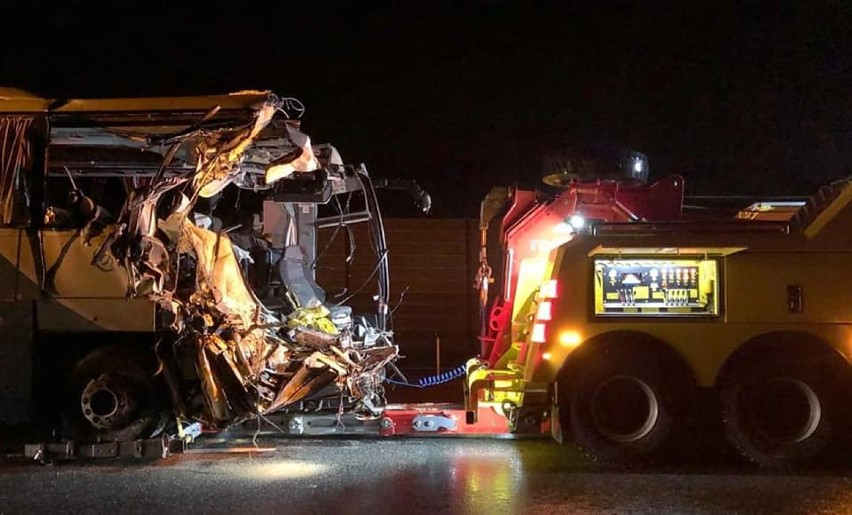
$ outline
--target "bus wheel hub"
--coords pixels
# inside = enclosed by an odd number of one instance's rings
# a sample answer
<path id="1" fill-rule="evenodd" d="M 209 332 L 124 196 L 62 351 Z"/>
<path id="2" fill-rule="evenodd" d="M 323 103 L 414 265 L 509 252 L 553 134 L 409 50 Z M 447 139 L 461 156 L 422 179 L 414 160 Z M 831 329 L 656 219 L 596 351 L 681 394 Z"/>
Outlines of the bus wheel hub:
<path id="1" fill-rule="evenodd" d="M 93 427 L 103 430 L 117 429 L 127 424 L 135 407 L 134 396 L 129 384 L 124 378 L 110 374 L 103 374 L 90 380 L 82 391 L 81 398 L 81 407 L 84 417 Z"/>

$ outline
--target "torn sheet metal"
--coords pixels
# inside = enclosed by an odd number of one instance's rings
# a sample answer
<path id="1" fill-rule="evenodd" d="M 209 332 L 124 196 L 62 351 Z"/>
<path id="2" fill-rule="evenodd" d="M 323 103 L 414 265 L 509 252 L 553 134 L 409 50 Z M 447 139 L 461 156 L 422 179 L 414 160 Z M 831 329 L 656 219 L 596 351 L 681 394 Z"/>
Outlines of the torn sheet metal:
<path id="1" fill-rule="evenodd" d="M 223 427 L 309 399 L 335 398 L 355 412 L 377 417 L 384 402 L 382 386 L 386 366 L 399 357 L 388 331 L 362 325 L 356 328 L 347 308 L 329 308 L 318 298 L 303 306 L 295 295 L 289 295 L 291 310 L 272 311 L 262 304 L 247 284 L 237 251 L 227 233 L 199 226 L 193 208 L 198 199 L 214 196 L 231 183 L 245 188 L 286 179 L 296 173 L 314 171 L 321 166 L 310 145 L 310 139 L 288 121 L 281 139 L 265 137 L 283 103 L 272 95 L 257 110 L 251 123 L 205 129 L 185 130 L 178 135 L 158 139 L 173 150 L 163 152 L 163 163 L 151 181 L 133 191 L 100 253 L 108 252 L 128 271 L 128 295 L 158 302 L 169 334 L 158 347 L 158 359 L 169 364 L 163 368 L 177 417 L 201 421 L 209 427 Z M 187 170 L 185 159 L 179 173 L 164 174 L 177 155 L 193 157 L 195 166 Z M 265 177 L 258 178 L 257 167 L 265 167 Z"/>
<path id="2" fill-rule="evenodd" d="M 269 185 L 296 172 L 301 171 L 314 170 L 319 167 L 315 155 L 311 148 L 310 138 L 299 130 L 290 126 L 286 127 L 289 139 L 296 147 L 293 152 L 280 157 L 270 162 L 265 174 L 265 180 Z"/>

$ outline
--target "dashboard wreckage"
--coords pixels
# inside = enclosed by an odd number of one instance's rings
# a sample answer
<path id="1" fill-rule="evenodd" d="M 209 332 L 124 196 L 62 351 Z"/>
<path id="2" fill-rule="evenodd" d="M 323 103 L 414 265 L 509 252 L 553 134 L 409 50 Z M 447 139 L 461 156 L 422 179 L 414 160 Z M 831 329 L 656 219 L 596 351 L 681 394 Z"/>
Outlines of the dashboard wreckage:
<path id="1" fill-rule="evenodd" d="M 0 127 L 3 136 L 2 179 L 3 220 L 20 244 L 2 251 L 21 276 L 37 285 L 36 309 L 48 303 L 71 315 L 78 327 L 44 328 L 35 323 L 36 354 L 50 354 L 58 342 L 76 341 L 88 351 L 63 369 L 68 394 L 47 393 L 59 406 L 64 436 L 91 441 L 126 441 L 155 437 L 170 425 L 180 433 L 187 422 L 198 421 L 206 428 L 221 428 L 310 400 L 336 412 L 375 418 L 385 403 L 382 382 L 399 355 L 389 324 L 387 252 L 374 186 L 364 166 L 345 165 L 333 145 L 313 145 L 298 123 L 304 108 L 296 99 L 255 91 L 205 97 L 52 101 L 5 90 Z M 376 313 L 357 317 L 349 306 L 329 304 L 314 280 L 317 227 L 338 227 L 368 222 L 376 259 Z M 228 190 L 261 198 L 263 216 L 239 206 L 228 220 L 220 220 L 212 209 Z M 129 302 L 122 302 L 107 284 L 122 284 Z M 428 211 L 428 196 L 414 184 L 413 188 Z M 124 345 L 117 331 L 124 332 L 139 344 Z M 73 256 L 88 255 L 88 266 Z M 15 298 L 26 300 L 19 287 Z"/>

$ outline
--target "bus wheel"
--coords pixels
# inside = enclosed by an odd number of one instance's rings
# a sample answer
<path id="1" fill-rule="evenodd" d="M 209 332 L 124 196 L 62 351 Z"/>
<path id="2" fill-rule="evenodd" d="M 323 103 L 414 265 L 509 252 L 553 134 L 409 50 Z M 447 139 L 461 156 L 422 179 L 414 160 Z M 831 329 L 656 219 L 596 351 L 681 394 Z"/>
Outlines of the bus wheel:
<path id="1" fill-rule="evenodd" d="M 649 461 L 657 456 L 668 441 L 673 429 L 674 396 L 664 377 L 655 365 L 636 356 L 610 356 L 590 363 L 582 370 L 571 388 L 570 401 L 570 422 L 575 439 L 583 451 L 597 462 L 608 465 L 636 465 Z"/>
<path id="2" fill-rule="evenodd" d="M 66 437 L 77 440 L 108 441 L 126 441 L 154 437 L 162 431 L 166 421 L 166 412 L 163 401 L 167 396 L 160 387 L 161 381 L 155 374 L 156 368 L 154 357 L 129 347 L 115 346 L 96 349 L 78 362 L 71 370 L 69 394 L 65 404 L 64 424 Z"/>
<path id="3" fill-rule="evenodd" d="M 816 460 L 825 455 L 838 433 L 840 405 L 835 393 L 839 391 L 839 385 L 832 385 L 830 370 L 819 371 L 802 363 L 776 362 L 754 368 L 733 377 L 723 384 L 721 394 L 723 422 L 728 440 L 746 458 L 763 467 L 777 469 L 790 469 Z"/>

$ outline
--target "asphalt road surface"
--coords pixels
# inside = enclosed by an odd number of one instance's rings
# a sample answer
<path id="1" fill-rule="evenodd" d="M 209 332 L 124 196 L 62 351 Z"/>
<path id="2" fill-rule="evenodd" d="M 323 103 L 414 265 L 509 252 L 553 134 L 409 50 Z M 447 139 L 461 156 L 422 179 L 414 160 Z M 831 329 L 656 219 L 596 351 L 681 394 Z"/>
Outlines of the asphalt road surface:
<path id="1" fill-rule="evenodd" d="M 248 513 L 316 514 L 522 513 L 540 514 L 565 513 L 852 513 L 852 468 L 795 475 L 766 474 L 736 462 L 627 472 L 601 470 L 571 449 L 542 439 L 529 440 L 455 438 L 377 439 L 333 437 L 327 438 L 259 439 L 257 449 L 245 440 L 222 444 L 213 440 L 198 442 L 189 453 L 151 462 L 128 459 L 47 465 L 8 460 L 0 466 L 0 513 Z"/>

